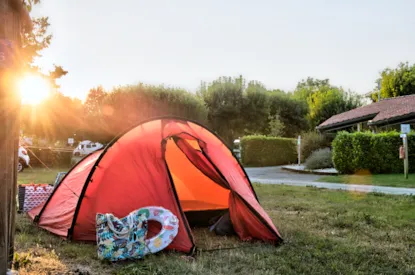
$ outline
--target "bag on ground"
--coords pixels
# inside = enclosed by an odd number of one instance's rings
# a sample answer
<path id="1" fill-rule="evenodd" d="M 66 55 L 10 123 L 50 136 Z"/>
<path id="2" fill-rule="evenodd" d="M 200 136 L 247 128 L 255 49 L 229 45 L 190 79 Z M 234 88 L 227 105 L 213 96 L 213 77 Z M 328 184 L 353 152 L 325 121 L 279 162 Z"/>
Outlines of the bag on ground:
<path id="1" fill-rule="evenodd" d="M 112 214 L 102 214 L 98 213 L 96 217 L 97 243 L 98 247 L 98 258 L 102 260 L 108 260 L 113 262 L 122 260 L 133 259 L 139 259 L 144 257 L 145 247 L 145 240 L 148 231 L 147 218 L 145 211 L 137 210 L 132 212 L 124 218 L 119 219 Z"/>
<path id="2" fill-rule="evenodd" d="M 23 184 L 18 186 L 18 192 L 19 212 L 27 212 L 45 202 L 46 202 L 49 197 L 52 193 L 54 188 L 52 185 L 46 184 Z"/>

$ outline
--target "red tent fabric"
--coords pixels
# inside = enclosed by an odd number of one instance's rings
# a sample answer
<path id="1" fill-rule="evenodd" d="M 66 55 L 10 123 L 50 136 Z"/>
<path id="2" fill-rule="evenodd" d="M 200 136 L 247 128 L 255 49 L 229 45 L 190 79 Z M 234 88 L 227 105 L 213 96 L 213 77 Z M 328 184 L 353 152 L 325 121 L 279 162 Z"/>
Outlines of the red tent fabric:
<path id="1" fill-rule="evenodd" d="M 96 152 L 86 157 L 70 170 L 46 203 L 29 212 L 29 216 L 41 227 L 63 237 L 80 241 L 96 241 L 95 219 L 96 213 L 111 213 L 122 218 L 135 209 L 147 206 L 161 206 L 173 212 L 180 220 L 178 235 L 168 248 L 191 253 L 195 247 L 192 232 L 185 214 L 200 210 L 202 214 L 211 211 L 229 209 L 232 223 L 235 231 L 242 240 L 258 239 L 277 244 L 283 240 L 273 223 L 256 198 L 255 192 L 245 172 L 233 154 L 217 136 L 198 123 L 176 118 L 161 118 L 142 123 L 114 140 L 104 150 Z M 149 230 L 157 231 L 155 227 Z"/>

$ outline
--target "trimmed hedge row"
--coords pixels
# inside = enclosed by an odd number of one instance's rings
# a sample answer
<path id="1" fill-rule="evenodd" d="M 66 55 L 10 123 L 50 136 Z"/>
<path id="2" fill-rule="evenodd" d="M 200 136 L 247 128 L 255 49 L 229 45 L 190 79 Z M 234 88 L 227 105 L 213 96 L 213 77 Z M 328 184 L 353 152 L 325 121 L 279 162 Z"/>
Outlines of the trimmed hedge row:
<path id="1" fill-rule="evenodd" d="M 242 152 L 241 151 L 242 164 L 249 166 L 271 166 L 288 164 L 293 163 L 297 161 L 297 157 L 296 140 L 287 138 L 271 137 L 257 135 L 255 136 L 246 136 L 241 139 L 241 146 Z"/>
<path id="2" fill-rule="evenodd" d="M 389 173 L 403 173 L 403 160 L 399 159 L 399 148 L 402 144 L 402 140 L 399 133 L 393 132 L 375 134 L 368 132 L 361 132 L 353 133 L 341 132 L 336 137 L 332 144 L 333 150 L 333 160 L 335 168 L 341 173 L 346 174 L 352 174 L 362 170 L 367 170 L 374 174 Z M 414 163 L 415 157 L 413 150 L 415 150 L 415 134 L 408 134 L 409 158 L 409 164 Z M 415 172 L 415 165 L 410 165 L 409 170 L 411 173 Z"/>

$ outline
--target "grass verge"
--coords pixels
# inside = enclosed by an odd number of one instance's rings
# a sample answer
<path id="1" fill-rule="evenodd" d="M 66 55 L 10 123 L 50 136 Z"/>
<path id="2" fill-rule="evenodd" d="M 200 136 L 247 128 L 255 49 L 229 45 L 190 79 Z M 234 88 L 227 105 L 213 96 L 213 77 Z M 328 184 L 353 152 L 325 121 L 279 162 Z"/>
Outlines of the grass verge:
<path id="1" fill-rule="evenodd" d="M 415 188 L 415 174 L 410 174 L 408 178 L 409 179 L 405 179 L 403 174 L 359 174 L 355 175 L 348 175 L 328 176 L 324 176 L 318 179 L 319 182 L 342 183 L 350 184 L 367 185 L 387 186 L 394 187 L 404 187 Z"/>
<path id="2" fill-rule="evenodd" d="M 23 215 L 18 215 L 16 230 L 16 248 L 20 274 L 179 274 L 329 274 L 415 274 L 415 197 L 356 193 L 320 189 L 312 187 L 297 187 L 254 184 L 261 203 L 272 219 L 286 241 L 279 247 L 258 243 L 243 243 L 236 238 L 218 237 L 203 229 L 194 230 L 196 242 L 201 251 L 193 258 L 177 253 L 163 253 L 149 256 L 140 261 L 110 265 L 97 260 L 95 246 L 90 244 L 70 243 L 36 227 Z M 224 248 L 233 246 L 240 247 L 235 249 L 206 252 L 202 249 Z"/>
<path id="3" fill-rule="evenodd" d="M 18 174 L 18 184 L 40 183 L 46 183 L 50 184 L 54 183 L 56 176 L 59 172 L 65 172 L 69 170 L 71 168 L 55 168 L 50 170 L 45 168 L 26 168 L 24 171 Z"/>

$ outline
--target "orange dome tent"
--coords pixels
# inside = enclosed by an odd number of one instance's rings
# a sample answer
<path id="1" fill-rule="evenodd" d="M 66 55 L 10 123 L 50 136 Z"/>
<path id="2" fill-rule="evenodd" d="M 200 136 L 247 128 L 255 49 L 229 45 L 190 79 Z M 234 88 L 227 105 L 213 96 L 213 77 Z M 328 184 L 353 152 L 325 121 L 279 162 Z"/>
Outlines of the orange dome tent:
<path id="1" fill-rule="evenodd" d="M 40 227 L 65 238 L 80 241 L 96 241 L 95 217 L 97 213 L 111 213 L 122 218 L 135 209 L 150 206 L 161 206 L 173 212 L 180 220 L 178 235 L 168 248 L 191 253 L 195 246 L 188 220 L 192 213 L 200 219 L 208 219 L 212 213 L 229 209 L 230 217 L 235 231 L 242 240 L 258 239 L 277 244 L 282 241 L 281 236 L 267 214 L 258 202 L 255 192 L 245 172 L 233 154 L 217 136 L 198 123 L 176 118 L 160 118 L 145 122 L 116 138 L 103 150 L 95 152 L 87 156 L 71 169 L 56 188 L 46 203 L 30 211 L 29 215 Z"/>

